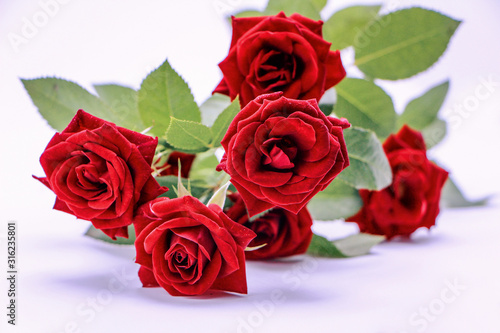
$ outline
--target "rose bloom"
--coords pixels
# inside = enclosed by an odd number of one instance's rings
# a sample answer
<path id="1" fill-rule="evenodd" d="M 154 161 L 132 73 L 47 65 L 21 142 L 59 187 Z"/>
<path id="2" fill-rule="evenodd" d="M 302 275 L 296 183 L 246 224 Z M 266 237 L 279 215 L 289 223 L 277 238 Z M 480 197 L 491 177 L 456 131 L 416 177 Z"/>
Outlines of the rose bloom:
<path id="1" fill-rule="evenodd" d="M 238 94 L 242 107 L 261 94 L 282 91 L 286 97 L 297 99 L 320 99 L 326 90 L 340 82 L 347 75 L 342 65 L 339 51 L 330 51 L 331 44 L 322 38 L 322 21 L 315 21 L 295 13 L 288 17 L 282 12 L 274 16 L 239 18 L 232 18 L 233 34 L 230 49 L 228 55 L 219 65 L 223 75 L 223 79 L 214 91 L 223 94 L 230 96 L 232 101 Z"/>
<path id="2" fill-rule="evenodd" d="M 181 177 L 188 178 L 191 167 L 196 155 L 174 151 L 169 154 L 168 158 L 164 165 L 159 167 L 162 171 L 160 172 L 160 176 L 167 176 L 171 175 L 178 176 L 179 171 L 178 164 L 179 159 L 181 163 Z"/>
<path id="3" fill-rule="evenodd" d="M 241 197 L 238 193 L 234 193 L 230 197 L 234 204 L 225 212 L 230 218 L 255 232 L 257 236 L 250 242 L 249 247 L 256 247 L 265 244 L 267 245 L 255 250 L 245 252 L 247 259 L 253 260 L 270 259 L 301 254 L 305 253 L 311 241 L 313 233 L 311 229 L 312 223 L 312 219 L 306 207 L 295 214 L 280 208 L 275 208 L 250 222 L 246 208 Z"/>
<path id="4" fill-rule="evenodd" d="M 378 191 L 359 190 L 360 195 L 363 201 L 363 206 L 359 212 L 345 221 L 358 223 L 361 232 L 384 235 L 389 239 L 395 236 L 408 236 L 420 227 L 429 228 L 434 225 L 439 211 L 439 205 L 441 190 L 448 176 L 447 172 L 428 160 L 426 156 L 426 148 L 422 135 L 405 125 L 396 135 L 392 135 L 387 138 L 383 146 L 393 172 L 393 182 L 388 188 Z"/>
<path id="5" fill-rule="evenodd" d="M 247 288 L 245 271 L 244 250 L 255 234 L 249 229 L 242 226 L 230 219 L 219 206 L 212 204 L 207 207 L 196 198 L 189 196 L 172 199 L 163 197 L 154 200 L 142 206 L 134 224 L 137 236 L 135 243 L 137 253 L 136 262 L 141 265 L 139 272 L 139 277 L 144 287 L 154 287 L 161 286 L 173 296 L 192 295 L 199 295 L 204 293 L 208 290 L 218 290 L 242 293 L 247 293 Z"/>
<path id="6" fill-rule="evenodd" d="M 316 100 L 295 100 L 282 97 L 280 92 L 260 96 L 251 102 L 238 113 L 230 125 L 221 143 L 226 151 L 217 169 L 226 171 L 231 177 L 231 181 L 242 197 L 251 216 L 274 207 L 280 207 L 296 214 L 306 205 L 315 194 L 328 186 L 331 182 L 349 163 L 343 132 L 350 125 L 346 120 L 325 116 L 319 108 Z"/>
<path id="7" fill-rule="evenodd" d="M 152 176 L 151 165 L 157 144 L 157 139 L 120 127 L 79 110 L 65 130 L 54 135 L 40 158 L 40 162 L 47 177 L 36 178 L 52 190 L 57 195 L 54 208 L 74 215 L 78 218 L 91 221 L 93 225 L 115 240 L 117 236 L 128 237 L 127 226 L 132 224 L 134 212 L 137 206 L 150 200 L 167 191 L 167 188 L 161 187 Z"/>

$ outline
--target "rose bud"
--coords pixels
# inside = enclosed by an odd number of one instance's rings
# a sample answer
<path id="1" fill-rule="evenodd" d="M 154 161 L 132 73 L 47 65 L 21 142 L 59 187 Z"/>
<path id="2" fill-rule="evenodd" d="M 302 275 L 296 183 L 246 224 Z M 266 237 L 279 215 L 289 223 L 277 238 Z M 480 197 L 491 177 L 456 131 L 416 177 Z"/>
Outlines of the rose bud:
<path id="1" fill-rule="evenodd" d="M 439 211 L 439 204 L 441 191 L 449 173 L 428 160 L 424 140 L 421 134 L 405 125 L 397 134 L 390 135 L 382 145 L 392 168 L 393 176 L 393 182 L 388 188 L 378 191 L 359 190 L 360 195 L 363 201 L 363 206 L 357 214 L 345 220 L 357 223 L 361 232 L 384 235 L 389 239 L 399 235 L 407 237 L 420 227 L 429 228 L 434 225 Z"/>
<path id="2" fill-rule="evenodd" d="M 185 196 L 176 199 L 158 198 L 142 206 L 134 224 L 137 237 L 135 243 L 137 253 L 136 262 L 141 265 L 139 272 L 139 277 L 144 287 L 162 287 L 173 296 L 194 295 L 200 295 L 209 290 L 217 290 L 241 293 L 247 293 L 244 250 L 255 234 L 249 229 L 244 227 L 230 219 L 219 206 L 212 204 L 206 206 L 197 199 L 190 196 Z"/>
<path id="3" fill-rule="evenodd" d="M 257 247 L 265 244 L 265 246 L 258 248 L 254 250 L 245 252 L 246 259 L 255 260 L 270 259 L 291 256 L 305 253 L 311 241 L 313 233 L 311 229 L 312 223 L 312 219 L 306 207 L 295 214 L 280 208 L 275 208 L 253 220 L 249 220 L 247 210 L 241 197 L 237 192 L 229 196 L 234 203 L 226 212 L 230 218 L 255 232 L 257 236 L 249 243 L 249 247 Z"/>
<path id="4" fill-rule="evenodd" d="M 242 107 L 261 94 L 282 91 L 286 97 L 297 99 L 320 99 L 326 90 L 340 82 L 347 75 L 342 64 L 339 51 L 330 51 L 331 44 L 322 38 L 322 21 L 315 21 L 295 13 L 288 17 L 282 12 L 274 16 L 239 18 L 232 17 L 233 35 L 228 55 L 219 65 L 224 77 L 214 92 L 230 96 L 232 100 L 238 95 Z"/>
<path id="5" fill-rule="evenodd" d="M 316 100 L 295 100 L 281 97 L 281 92 L 260 96 L 251 102 L 238 113 L 230 125 L 221 143 L 226 151 L 217 169 L 226 171 L 231 177 L 231 181 L 242 197 L 251 216 L 274 207 L 280 207 L 296 214 L 305 206 L 316 193 L 326 188 L 337 175 L 350 164 L 342 131 L 350 125 L 346 120 L 325 116 L 319 108 Z"/>
<path id="6" fill-rule="evenodd" d="M 36 178 L 48 187 L 56 194 L 55 209 L 74 215 L 78 218 L 91 221 L 93 225 L 115 240 L 117 236 L 128 237 L 127 226 L 132 224 L 135 210 L 141 204 L 151 200 L 168 190 L 164 187 L 161 187 L 152 176 L 151 166 L 157 144 L 157 139 L 120 127 L 79 110 L 68 126 L 60 133 L 55 133 L 39 160 L 47 177 Z"/>

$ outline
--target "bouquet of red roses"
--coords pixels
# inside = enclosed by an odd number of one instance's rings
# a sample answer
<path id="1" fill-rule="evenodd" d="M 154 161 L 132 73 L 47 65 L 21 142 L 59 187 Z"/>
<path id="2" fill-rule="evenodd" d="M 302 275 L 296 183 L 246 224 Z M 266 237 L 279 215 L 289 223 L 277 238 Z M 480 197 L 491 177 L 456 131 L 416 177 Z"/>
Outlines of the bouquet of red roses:
<path id="1" fill-rule="evenodd" d="M 187 84 L 166 61 L 144 79 L 138 91 L 115 84 L 94 86 L 97 96 L 72 82 L 54 78 L 23 80 L 24 85 L 40 112 L 57 131 L 39 159 L 46 176 L 36 178 L 56 194 L 54 208 L 91 222 L 87 235 L 107 242 L 135 245 L 139 277 L 145 287 L 162 287 L 172 295 L 199 295 L 211 290 L 247 293 L 245 260 L 267 260 L 303 254 L 331 257 L 345 257 L 367 253 L 374 244 L 399 236 L 408 237 L 420 227 L 432 228 L 438 215 L 442 189 L 449 173 L 427 159 L 426 150 L 440 141 L 446 133 L 446 124 L 437 115 L 448 89 L 448 82 L 440 84 L 410 102 L 402 113 L 396 113 L 391 97 L 373 80 L 395 80 L 407 78 L 427 69 L 442 55 L 459 22 L 431 10 L 412 8 L 381 15 L 379 6 L 354 6 L 339 11 L 323 23 L 319 18 L 319 8 L 305 7 L 303 13 L 293 13 L 285 0 L 279 7 L 272 1 L 260 15 L 244 12 L 232 17 L 233 34 L 228 55 L 219 65 L 223 77 L 208 100 L 198 107 Z M 360 234 L 332 241 L 312 233 L 313 220 L 336 220 L 358 223 Z M 354 50 L 356 67 L 364 75 L 358 78 L 347 77 L 341 54 L 342 49 Z"/>

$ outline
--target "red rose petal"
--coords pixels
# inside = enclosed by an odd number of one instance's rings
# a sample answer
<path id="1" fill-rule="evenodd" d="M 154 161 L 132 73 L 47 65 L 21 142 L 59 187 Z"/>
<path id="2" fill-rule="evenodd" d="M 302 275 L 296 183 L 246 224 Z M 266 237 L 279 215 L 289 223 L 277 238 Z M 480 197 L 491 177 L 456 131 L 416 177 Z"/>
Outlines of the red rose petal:
<path id="1" fill-rule="evenodd" d="M 140 280 L 143 285 L 143 287 L 158 287 L 159 285 L 154 276 L 153 272 L 149 269 L 143 266 L 141 266 L 138 273 Z"/>
<path id="2" fill-rule="evenodd" d="M 261 160 L 262 156 L 260 152 L 252 144 L 246 151 L 244 163 L 245 168 L 248 173 L 248 180 L 262 186 L 278 186 L 286 184 L 292 176 L 292 172 L 277 172 L 269 170 L 262 168 Z"/>
<path id="3" fill-rule="evenodd" d="M 301 150 L 306 151 L 312 149 L 316 142 L 316 137 L 314 128 L 309 124 L 305 122 L 299 118 L 289 117 L 291 118 L 284 118 L 273 127 L 269 134 L 270 137 L 278 137 L 280 138 L 285 137 L 290 140 Z"/>

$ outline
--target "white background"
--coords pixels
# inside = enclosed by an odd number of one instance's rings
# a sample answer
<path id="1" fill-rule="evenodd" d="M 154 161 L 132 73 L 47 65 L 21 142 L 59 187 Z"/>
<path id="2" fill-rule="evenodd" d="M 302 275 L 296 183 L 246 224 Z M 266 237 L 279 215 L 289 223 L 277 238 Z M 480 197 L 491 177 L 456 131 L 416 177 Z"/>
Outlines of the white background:
<path id="1" fill-rule="evenodd" d="M 37 159 L 54 133 L 37 112 L 19 79 L 54 76 L 72 80 L 92 91 L 92 84 L 113 82 L 138 88 L 142 79 L 168 57 L 171 64 L 188 82 L 199 104 L 206 99 L 222 77 L 217 65 L 227 54 L 231 32 L 224 16 L 252 4 L 256 8 L 263 8 L 266 1 L 234 0 L 136 1 L 59 0 L 56 7 L 41 5 L 52 1 L 2 0 L 0 4 L 0 164 L 1 252 L 5 253 L 6 221 L 17 221 L 18 243 L 17 326 L 7 325 L 7 274 L 0 273 L 0 325 L 14 332 L 363 332 L 371 333 L 434 332 L 500 332 L 499 216 L 498 197 L 494 197 L 489 207 L 443 211 L 432 232 L 419 231 L 411 241 L 396 241 L 378 245 L 370 256 L 341 260 L 303 258 L 292 262 L 247 264 L 249 295 L 217 295 L 213 297 L 173 298 L 161 289 L 143 289 L 138 280 L 133 247 L 113 247 L 81 236 L 89 223 L 51 209 L 55 196 L 30 175 L 44 175 Z M 385 10 L 416 5 L 440 11 L 463 21 L 444 56 L 430 70 L 411 79 L 395 82 L 378 82 L 394 97 L 396 107 L 400 112 L 409 100 L 449 78 L 451 82 L 449 94 L 441 115 L 453 123 L 445 141 L 429 153 L 447 169 L 471 199 L 497 194 L 500 189 L 500 127 L 499 3 L 493 0 L 459 1 L 408 1 L 386 2 Z M 335 222 L 318 224 L 314 228 L 334 238 L 356 230 L 352 225 Z M 322 14 L 324 18 L 353 2 L 337 0 L 329 2 Z M 9 40 L 15 34 L 27 39 L 16 47 Z M 349 55 L 343 54 L 348 73 L 354 74 Z M 6 255 L 2 254 L 0 267 L 6 272 Z M 35 29 L 26 28 L 31 23 L 36 23 Z"/>

